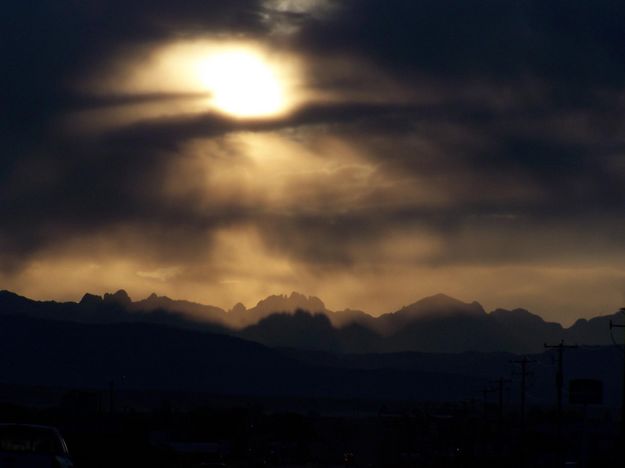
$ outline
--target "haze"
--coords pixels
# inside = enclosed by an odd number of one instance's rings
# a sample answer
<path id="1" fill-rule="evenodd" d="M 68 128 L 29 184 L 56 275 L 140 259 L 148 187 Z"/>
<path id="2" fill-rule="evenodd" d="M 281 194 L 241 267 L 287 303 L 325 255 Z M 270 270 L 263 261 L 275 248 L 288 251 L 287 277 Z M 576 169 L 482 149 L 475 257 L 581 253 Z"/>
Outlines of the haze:
<path id="1" fill-rule="evenodd" d="M 138 299 L 153 292 L 228 308 L 240 300 L 250 306 L 265 296 L 294 290 L 322 297 L 330 309 L 357 308 L 376 315 L 440 292 L 485 305 L 486 309 L 523 307 L 560 323 L 613 311 L 625 303 L 625 61 L 625 8 L 616 2 L 568 2 L 346 1 L 189 1 L 175 7 L 169 2 L 128 0 L 103 2 L 38 2 L 37 8 L 14 1 L 5 7 L 3 55 L 0 169 L 0 288 L 41 299 L 79 299 L 85 291 L 100 293 L 122 288 Z"/>

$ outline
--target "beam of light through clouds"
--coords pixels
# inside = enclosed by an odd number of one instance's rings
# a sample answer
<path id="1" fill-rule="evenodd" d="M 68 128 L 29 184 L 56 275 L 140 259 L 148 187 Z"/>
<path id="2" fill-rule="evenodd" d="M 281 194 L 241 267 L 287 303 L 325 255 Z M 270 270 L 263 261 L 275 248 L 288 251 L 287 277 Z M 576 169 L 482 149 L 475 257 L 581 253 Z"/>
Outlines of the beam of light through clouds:
<path id="1" fill-rule="evenodd" d="M 440 292 L 482 302 L 487 307 L 525 307 L 550 319 L 564 321 L 614 311 L 625 299 L 625 68 L 625 7 L 613 2 L 502 2 L 403 0 L 387 3 L 376 0 L 234 0 L 227 2 L 190 1 L 175 7 L 165 1 L 41 2 L 29 9 L 13 1 L 7 9 L 6 42 L 1 46 L 8 65 L 0 81 L 3 96 L 0 189 L 0 287 L 38 298 L 77 299 L 84 293 L 126 288 L 135 299 L 155 292 L 225 307 L 241 301 L 250 306 L 265 295 L 295 291 L 321 296 L 331 309 L 358 308 L 375 314 L 396 309 L 423 296 Z"/>

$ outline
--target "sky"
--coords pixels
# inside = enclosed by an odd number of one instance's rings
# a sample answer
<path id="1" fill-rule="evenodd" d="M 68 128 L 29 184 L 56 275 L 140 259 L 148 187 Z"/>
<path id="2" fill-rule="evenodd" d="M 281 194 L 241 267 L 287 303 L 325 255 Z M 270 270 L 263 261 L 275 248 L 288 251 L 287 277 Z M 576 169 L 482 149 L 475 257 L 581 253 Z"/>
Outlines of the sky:
<path id="1" fill-rule="evenodd" d="M 153 292 L 229 308 L 238 301 L 250 306 L 267 295 L 296 291 L 321 297 L 330 309 L 356 308 L 377 315 L 440 292 L 493 309 L 522 307 L 561 323 L 614 311 L 625 304 L 625 3 L 614 0 L 394 0 L 243 0 L 217 1 L 114 0 L 8 1 L 2 5 L 0 99 L 0 286 L 37 299 L 77 300 L 87 291 L 100 294 L 124 287 L 137 300 Z"/>

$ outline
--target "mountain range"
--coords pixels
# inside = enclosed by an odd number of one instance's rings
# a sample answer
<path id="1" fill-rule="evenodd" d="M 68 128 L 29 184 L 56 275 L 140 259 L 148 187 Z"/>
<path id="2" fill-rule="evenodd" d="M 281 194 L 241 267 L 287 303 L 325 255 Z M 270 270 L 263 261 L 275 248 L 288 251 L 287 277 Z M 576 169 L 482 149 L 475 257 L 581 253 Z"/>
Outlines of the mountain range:
<path id="1" fill-rule="evenodd" d="M 133 302 L 124 290 L 102 295 L 85 294 L 80 302 L 35 301 L 8 291 L 0 291 L 0 315 L 29 317 L 69 322 L 100 324 L 131 323 L 159 324 L 177 328 L 205 331 L 234 336 L 276 348 L 289 348 L 347 353 L 380 353 L 413 351 L 445 353 L 459 353 L 469 351 L 526 353 L 541 352 L 545 342 L 553 343 L 561 340 L 582 345 L 606 345 L 614 343 L 609 324 L 609 320 L 620 321 L 623 315 L 617 313 L 588 320 L 580 319 L 567 329 L 558 323 L 544 321 L 541 317 L 523 309 L 486 311 L 478 302 L 466 303 L 442 294 L 424 298 L 397 311 L 374 317 L 363 312 L 354 310 L 330 311 L 319 298 L 297 294 L 269 296 L 250 309 L 239 303 L 228 311 L 221 308 L 152 294 L 145 299 Z"/>

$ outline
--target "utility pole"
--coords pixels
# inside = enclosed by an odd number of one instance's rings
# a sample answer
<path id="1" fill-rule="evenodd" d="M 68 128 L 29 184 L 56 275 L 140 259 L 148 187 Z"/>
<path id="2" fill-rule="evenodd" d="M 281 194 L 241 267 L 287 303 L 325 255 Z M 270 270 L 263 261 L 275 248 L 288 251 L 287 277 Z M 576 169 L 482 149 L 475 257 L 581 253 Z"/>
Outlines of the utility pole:
<path id="1" fill-rule="evenodd" d="M 565 345 L 563 339 L 558 345 L 552 345 L 544 344 L 544 349 L 556 349 L 558 358 L 557 365 L 556 377 L 557 407 L 557 416 L 558 434 L 560 431 L 562 415 L 563 401 L 562 395 L 563 395 L 564 376 L 563 369 L 563 357 L 565 349 L 574 349 L 578 347 L 577 345 Z"/>
<path id="2" fill-rule="evenodd" d="M 511 363 L 519 365 L 521 370 L 520 394 L 521 402 L 521 423 L 523 432 L 525 428 L 526 397 L 527 383 L 527 378 L 529 374 L 528 365 L 537 361 L 533 360 L 529 360 L 527 356 L 523 356 L 523 358 L 519 360 L 515 360 L 511 361 Z"/>
<path id="3" fill-rule="evenodd" d="M 558 345 L 552 345 L 544 344 L 544 348 L 557 350 L 557 364 L 556 377 L 555 381 L 557 398 L 556 419 L 556 438 L 557 450 L 560 457 L 564 456 L 563 452 L 562 437 L 562 424 L 563 394 L 564 379 L 563 362 L 564 350 L 577 348 L 577 345 L 565 345 L 564 340 L 562 340 Z M 562 459 L 560 463 L 564 463 Z"/>
<path id="4" fill-rule="evenodd" d="M 529 374 L 528 365 L 537 361 L 533 360 L 529 360 L 526 355 L 520 359 L 511 361 L 511 363 L 519 365 L 521 370 L 520 373 L 521 378 L 520 385 L 521 409 L 521 435 L 520 439 L 521 441 L 519 457 L 520 455 L 520 465 L 524 467 L 526 466 L 526 446 L 525 448 L 526 440 L 526 419 L 525 421 L 526 403 L 527 379 Z"/>
<path id="5" fill-rule="evenodd" d="M 521 378 L 520 385 L 521 411 L 521 437 L 520 454 L 519 452 L 521 466 L 525 467 L 526 465 L 526 421 L 525 417 L 526 407 L 527 378 L 529 374 L 528 365 L 537 361 L 533 360 L 529 360 L 526 355 L 521 358 L 522 359 L 510 361 L 512 363 L 520 366 L 520 374 Z"/>
<path id="6" fill-rule="evenodd" d="M 621 421 L 623 432 L 623 436 L 625 439 L 625 343 L 624 341 L 623 354 L 623 372 L 622 405 L 622 412 Z M 610 319 L 609 325 L 611 330 L 614 328 L 623 328 L 625 331 L 625 324 L 614 324 Z M 620 311 L 625 314 L 625 308 L 621 308 Z"/>
<path id="7" fill-rule="evenodd" d="M 498 423 L 500 430 L 503 426 L 503 399 L 504 387 L 506 383 L 511 383 L 511 380 L 500 378 L 493 382 L 497 385 L 496 389 L 498 396 Z"/>

